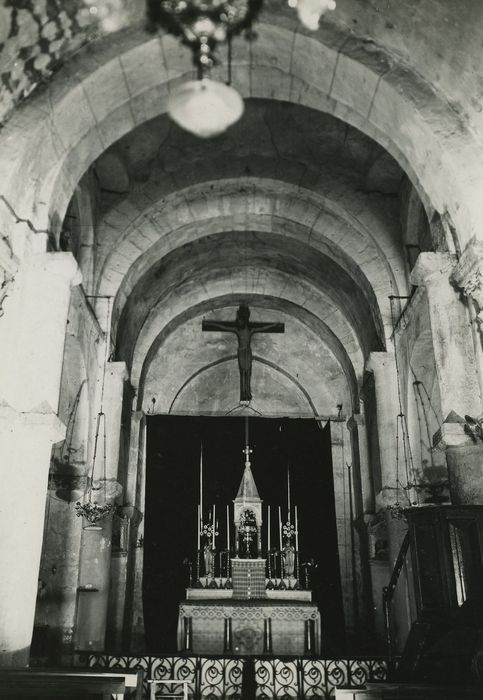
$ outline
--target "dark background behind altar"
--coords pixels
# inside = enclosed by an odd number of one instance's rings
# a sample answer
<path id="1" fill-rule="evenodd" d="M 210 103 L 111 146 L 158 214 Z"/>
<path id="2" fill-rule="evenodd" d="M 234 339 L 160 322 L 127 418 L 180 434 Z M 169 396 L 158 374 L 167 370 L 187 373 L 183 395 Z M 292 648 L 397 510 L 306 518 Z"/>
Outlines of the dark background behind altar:
<path id="1" fill-rule="evenodd" d="M 236 496 L 244 468 L 244 418 L 149 416 L 147 423 L 147 460 L 143 595 L 147 646 L 150 653 L 175 652 L 178 604 L 184 597 L 188 579 L 187 558 L 195 562 L 197 507 L 199 500 L 199 469 L 201 440 L 203 444 L 203 480 L 204 522 L 208 520 L 209 511 L 215 502 L 219 529 L 217 548 L 226 548 L 226 507 Z M 301 562 L 314 558 L 318 564 L 312 575 L 311 585 L 322 616 L 322 654 L 342 652 L 344 628 L 338 558 L 330 440 L 330 423 L 322 430 L 316 420 L 249 418 L 252 470 L 264 508 L 263 551 L 267 547 L 266 506 L 271 504 L 271 547 L 278 547 L 278 505 L 282 505 L 282 519 L 286 521 L 287 501 L 287 464 L 290 464 L 292 504 L 298 504 Z M 234 531 L 232 526 L 230 546 L 234 546 Z"/>

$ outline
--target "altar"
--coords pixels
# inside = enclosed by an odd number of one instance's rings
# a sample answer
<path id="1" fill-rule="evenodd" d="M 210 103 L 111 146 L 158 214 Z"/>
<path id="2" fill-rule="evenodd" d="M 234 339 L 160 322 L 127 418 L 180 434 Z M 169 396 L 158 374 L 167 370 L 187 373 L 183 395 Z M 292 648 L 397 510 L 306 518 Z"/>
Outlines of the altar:
<path id="1" fill-rule="evenodd" d="M 268 595 L 265 599 L 253 600 L 237 600 L 230 596 L 221 597 L 208 596 L 203 598 L 203 593 L 224 593 L 224 591 L 208 591 L 188 590 L 188 598 L 181 603 L 179 608 L 178 647 L 180 651 L 198 654 L 299 656 L 320 654 L 320 614 L 318 608 L 310 599 L 310 591 L 287 591 L 284 597 L 277 595 L 283 591 L 267 591 Z"/>
<path id="2" fill-rule="evenodd" d="M 177 640 L 178 650 L 185 653 L 231 655 L 311 656 L 320 654 L 321 642 L 321 624 L 319 609 L 312 599 L 307 571 L 301 576 L 299 556 L 298 519 L 296 506 L 294 522 L 291 516 L 289 475 L 287 479 L 287 521 L 282 525 L 281 510 L 279 506 L 279 548 L 271 547 L 269 526 L 266 551 L 262 552 L 262 505 L 253 476 L 249 456 L 251 451 L 247 444 L 244 451 L 246 456 L 244 472 L 237 496 L 233 501 L 234 551 L 230 545 L 230 528 L 227 527 L 227 548 L 221 549 L 216 548 L 217 524 L 214 505 L 211 515 L 211 522 L 203 524 L 202 495 L 200 488 L 199 524 L 197 556 L 194 575 L 192 567 L 185 599 L 179 605 Z M 266 516 L 270 526 L 270 506 Z"/>

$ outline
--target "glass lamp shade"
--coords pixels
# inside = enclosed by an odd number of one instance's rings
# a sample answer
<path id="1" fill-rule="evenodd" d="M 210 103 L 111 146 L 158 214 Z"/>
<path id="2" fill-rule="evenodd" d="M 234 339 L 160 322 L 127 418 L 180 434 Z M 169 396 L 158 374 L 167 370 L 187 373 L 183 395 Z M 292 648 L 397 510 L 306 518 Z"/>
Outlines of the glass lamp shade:
<path id="1" fill-rule="evenodd" d="M 240 118 L 244 109 L 243 99 L 233 88 L 221 83 L 206 79 L 196 81 L 188 81 L 171 93 L 168 105 L 168 111 L 172 119 L 180 126 L 186 130 L 202 138 L 208 138 L 222 133 Z"/>
<path id="2" fill-rule="evenodd" d="M 312 31 L 318 30 L 320 17 L 329 10 L 334 10 L 336 6 L 335 0 L 289 0 L 289 6 L 297 9 L 297 12 L 299 20 L 306 28 Z"/>

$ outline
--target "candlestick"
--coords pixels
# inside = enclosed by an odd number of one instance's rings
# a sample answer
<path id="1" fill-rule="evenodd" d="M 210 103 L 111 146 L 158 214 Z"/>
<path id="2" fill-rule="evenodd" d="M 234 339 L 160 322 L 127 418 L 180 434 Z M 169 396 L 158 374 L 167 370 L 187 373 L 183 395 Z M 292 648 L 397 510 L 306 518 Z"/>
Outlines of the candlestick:
<path id="1" fill-rule="evenodd" d="M 267 547 L 268 553 L 270 550 L 271 538 L 271 534 L 270 529 L 271 531 L 270 512 L 270 505 L 268 505 L 267 520 L 267 526 L 268 530 L 267 539 Z"/>
<path id="2" fill-rule="evenodd" d="M 300 551 L 299 550 L 299 545 L 298 524 L 298 508 L 296 504 L 295 509 L 295 534 L 296 552 Z"/>
<path id="3" fill-rule="evenodd" d="M 280 551 L 282 551 L 282 525 L 281 512 L 281 508 L 279 505 L 279 537 L 280 547 Z"/>
<path id="4" fill-rule="evenodd" d="M 212 518 L 212 546 L 214 550 L 215 548 L 215 529 L 216 531 L 215 522 L 215 513 L 216 505 L 213 505 Z"/>
<path id="5" fill-rule="evenodd" d="M 227 505 L 226 508 L 226 516 L 227 536 L 227 548 L 228 554 L 230 551 L 230 531 L 229 510 L 229 505 Z"/>

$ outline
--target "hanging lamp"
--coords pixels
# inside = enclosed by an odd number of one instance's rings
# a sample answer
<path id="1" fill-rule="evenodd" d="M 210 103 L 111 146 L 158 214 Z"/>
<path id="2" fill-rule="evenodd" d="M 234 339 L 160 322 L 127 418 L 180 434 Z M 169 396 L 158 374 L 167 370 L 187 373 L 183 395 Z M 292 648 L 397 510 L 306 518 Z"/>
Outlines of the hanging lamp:
<path id="1" fill-rule="evenodd" d="M 228 64 L 231 63 L 230 41 L 243 32 L 250 41 L 254 35 L 252 27 L 262 7 L 263 0 L 146 0 L 149 25 L 153 29 L 160 27 L 176 37 L 191 50 L 198 79 L 183 84 L 171 92 L 167 110 L 173 120 L 184 129 L 202 138 L 208 138 L 222 133 L 240 118 L 243 112 L 243 100 L 234 88 L 227 84 L 211 80 L 209 76 L 212 67 L 218 63 L 217 51 L 218 45 L 228 42 L 229 50 Z M 288 5 L 297 10 L 299 20 L 306 29 L 313 31 L 317 30 L 321 16 L 328 10 L 334 10 L 336 6 L 335 0 L 288 0 Z"/>
<path id="2" fill-rule="evenodd" d="M 115 505 L 107 502 L 107 483 L 106 460 L 107 443 L 106 436 L 106 417 L 103 409 L 106 372 L 110 341 L 109 331 L 111 318 L 110 307 L 111 298 L 109 296 L 108 300 L 107 327 L 102 375 L 101 391 L 99 411 L 97 415 L 93 454 L 91 467 L 86 489 L 82 502 L 78 500 L 75 507 L 77 517 L 83 517 L 90 523 L 83 528 L 86 530 L 102 530 L 101 522 L 114 514 Z M 99 438 L 102 442 L 102 463 L 100 485 L 96 487 L 95 475 L 98 458 Z"/>

